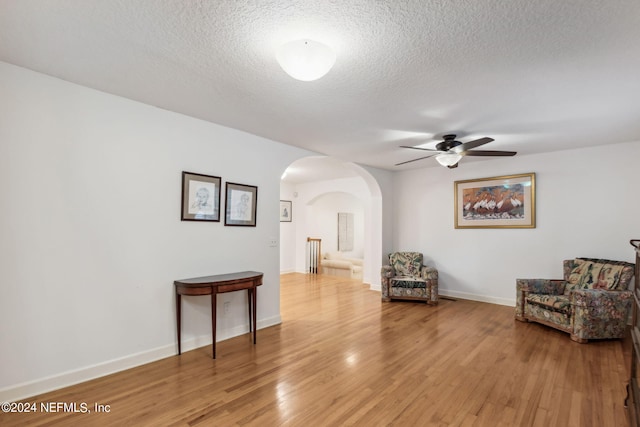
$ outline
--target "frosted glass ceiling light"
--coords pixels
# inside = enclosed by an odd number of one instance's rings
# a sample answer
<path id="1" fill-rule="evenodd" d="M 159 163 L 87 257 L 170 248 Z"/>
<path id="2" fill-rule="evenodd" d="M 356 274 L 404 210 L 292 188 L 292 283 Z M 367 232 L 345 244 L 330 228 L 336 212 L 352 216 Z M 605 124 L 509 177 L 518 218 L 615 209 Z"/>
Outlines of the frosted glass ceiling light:
<path id="1" fill-rule="evenodd" d="M 328 46 L 322 43 L 316 41 L 304 39 L 287 42 L 279 48 L 276 53 L 276 57 L 278 62 L 285 72 L 295 79 L 303 81 L 311 81 L 316 80 L 322 77 L 331 69 L 335 62 L 336 56 L 332 49 Z"/>
<path id="2" fill-rule="evenodd" d="M 438 162 L 443 166 L 447 166 L 447 167 L 455 165 L 462 157 L 460 154 L 452 153 L 442 153 L 444 154 L 440 154 L 435 157 Z"/>

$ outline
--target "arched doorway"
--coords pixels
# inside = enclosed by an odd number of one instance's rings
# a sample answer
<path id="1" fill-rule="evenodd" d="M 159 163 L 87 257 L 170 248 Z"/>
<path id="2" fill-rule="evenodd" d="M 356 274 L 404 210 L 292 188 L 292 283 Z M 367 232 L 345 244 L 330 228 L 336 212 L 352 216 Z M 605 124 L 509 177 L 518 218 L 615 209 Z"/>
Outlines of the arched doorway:
<path id="1" fill-rule="evenodd" d="M 286 170 L 281 181 L 281 200 L 292 201 L 291 222 L 280 222 L 280 240 L 281 272 L 289 272 L 293 271 L 304 272 L 305 266 L 305 239 L 323 228 L 313 225 L 313 205 L 320 197 L 334 193 L 346 194 L 358 199 L 362 206 L 362 229 L 363 282 L 369 284 L 372 290 L 380 290 L 380 280 L 379 275 L 382 257 L 382 199 L 380 187 L 374 177 L 358 165 L 323 156 L 313 156 L 294 161 Z"/>

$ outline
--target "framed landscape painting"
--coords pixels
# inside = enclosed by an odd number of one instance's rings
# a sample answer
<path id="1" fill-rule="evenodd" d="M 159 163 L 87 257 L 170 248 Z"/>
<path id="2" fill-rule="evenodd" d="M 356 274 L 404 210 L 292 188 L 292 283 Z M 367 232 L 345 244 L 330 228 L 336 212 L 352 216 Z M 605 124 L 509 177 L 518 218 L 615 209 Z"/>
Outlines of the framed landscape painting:
<path id="1" fill-rule="evenodd" d="M 525 174 L 502 176 L 458 181 L 454 182 L 455 203 L 454 201 L 455 228 L 535 228 L 535 173 L 527 173 Z"/>

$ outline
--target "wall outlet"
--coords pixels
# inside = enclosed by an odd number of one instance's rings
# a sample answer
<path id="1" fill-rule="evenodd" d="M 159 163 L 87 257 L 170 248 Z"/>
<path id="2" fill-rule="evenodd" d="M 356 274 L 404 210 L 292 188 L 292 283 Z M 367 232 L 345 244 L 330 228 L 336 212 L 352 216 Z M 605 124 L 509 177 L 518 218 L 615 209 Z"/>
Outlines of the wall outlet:
<path id="1" fill-rule="evenodd" d="M 278 242 L 277 239 L 272 237 L 272 238 L 269 239 L 269 246 L 272 247 L 277 247 Z"/>
<path id="2" fill-rule="evenodd" d="M 229 306 L 230 302 L 228 301 L 227 301 L 223 303 L 223 311 L 225 315 L 228 314 L 229 310 Z"/>

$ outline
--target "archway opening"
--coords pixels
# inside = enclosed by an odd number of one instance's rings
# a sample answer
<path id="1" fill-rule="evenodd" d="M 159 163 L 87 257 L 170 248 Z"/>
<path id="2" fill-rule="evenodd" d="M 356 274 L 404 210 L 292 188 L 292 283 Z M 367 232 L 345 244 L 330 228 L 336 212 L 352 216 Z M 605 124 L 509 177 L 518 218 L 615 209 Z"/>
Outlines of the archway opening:
<path id="1" fill-rule="evenodd" d="M 320 237 L 318 233 L 325 236 L 329 246 L 322 251 L 337 249 L 337 227 L 332 229 L 330 222 L 319 224 L 319 218 L 326 218 L 331 212 L 331 203 L 339 210 L 341 205 L 362 213 L 358 218 L 360 229 L 360 250 L 363 261 L 362 270 L 362 281 L 370 285 L 371 289 L 380 290 L 380 282 L 379 273 L 382 262 L 382 201 L 380 188 L 374 177 L 358 165 L 323 156 L 313 156 L 294 161 L 283 173 L 280 190 L 280 197 L 286 206 L 291 206 L 291 220 L 280 222 L 280 273 L 293 272 L 305 272 L 305 247 L 307 237 Z M 322 200 L 321 205 L 313 205 Z"/>

